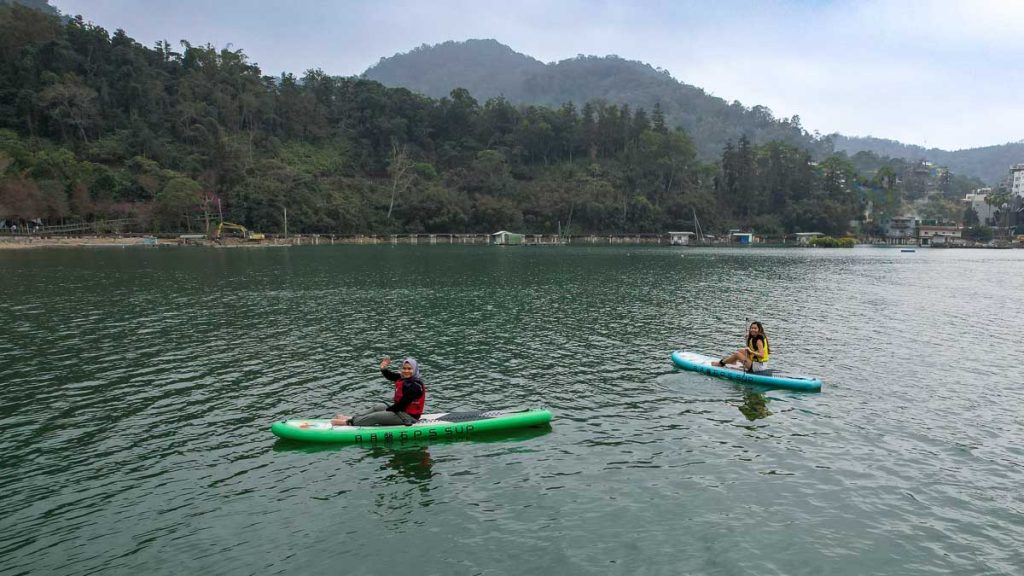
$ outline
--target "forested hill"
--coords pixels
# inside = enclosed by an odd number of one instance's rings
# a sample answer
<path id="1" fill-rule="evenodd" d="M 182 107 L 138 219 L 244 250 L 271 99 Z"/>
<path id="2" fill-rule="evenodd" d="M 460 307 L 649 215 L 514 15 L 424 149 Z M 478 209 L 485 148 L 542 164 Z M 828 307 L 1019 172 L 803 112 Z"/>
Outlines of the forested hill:
<path id="1" fill-rule="evenodd" d="M 364 77 L 395 87 L 402 87 L 436 98 L 447 96 L 455 88 L 465 88 L 480 101 L 500 96 L 514 103 L 558 106 L 569 101 L 580 107 L 589 100 L 652 110 L 658 103 L 669 126 L 683 128 L 694 141 L 700 160 L 719 158 L 726 143 L 745 135 L 755 144 L 776 141 L 805 148 L 816 158 L 826 157 L 832 150 L 827 139 L 816 139 L 803 130 L 798 117 L 778 119 L 764 106 L 745 107 L 739 102 L 729 103 L 698 88 L 678 81 L 667 72 L 643 63 L 612 56 L 580 56 L 555 63 L 544 64 L 494 40 L 470 40 L 463 42 L 447 42 L 433 46 L 424 45 L 409 52 L 385 58 L 364 73 Z"/>
<path id="2" fill-rule="evenodd" d="M 719 157 L 725 144 L 745 135 L 755 143 L 778 141 L 806 149 L 816 158 L 825 157 L 833 151 L 844 151 L 851 155 L 864 151 L 909 161 L 926 160 L 948 167 L 954 172 L 996 184 L 1005 176 L 1010 165 L 1024 160 L 1024 142 L 953 151 L 922 147 L 874 138 L 853 138 L 834 134 L 825 138 L 813 137 L 801 127 L 799 117 L 776 119 L 768 108 L 756 105 L 749 107 L 709 95 L 703 89 L 678 81 L 666 72 L 646 64 L 617 57 L 580 56 L 555 63 L 544 64 L 494 40 L 468 40 L 421 47 L 383 59 L 364 73 L 364 77 L 376 80 L 388 86 L 403 87 L 436 98 L 447 96 L 453 88 L 463 87 L 481 101 L 500 96 L 514 103 L 558 106 L 567 101 L 580 106 L 590 100 L 651 110 L 659 103 L 669 126 L 681 126 L 693 140 L 700 160 L 711 160 Z"/>
<path id="3" fill-rule="evenodd" d="M 510 48 L 492 40 L 470 40 L 463 42 L 447 42 L 433 46 L 423 45 L 407 53 L 383 59 L 365 73 L 364 77 L 378 81 L 387 86 L 407 88 L 433 98 L 447 97 L 454 88 L 464 88 L 480 101 L 501 96 L 513 102 L 525 101 L 523 88 L 528 79 L 543 73 L 547 67 L 544 63 L 514 51 Z"/>
<path id="4" fill-rule="evenodd" d="M 911 160 L 927 160 L 947 167 L 953 172 L 967 176 L 974 176 L 992 185 L 996 185 L 1007 176 L 1009 167 L 1014 164 L 1024 162 L 1024 141 L 992 146 L 954 151 L 903 144 L 897 141 L 868 137 L 847 137 L 836 134 L 832 138 L 836 151 L 845 151 L 851 156 L 862 151 L 868 151 L 880 156 L 886 156 Z"/>
<path id="5" fill-rule="evenodd" d="M 241 50 L 162 42 L 152 47 L 142 46 L 121 29 L 112 33 L 79 17 L 69 20 L 17 5 L 0 5 L 0 229 L 41 227 L 79 220 L 131 219 L 135 230 L 156 232 L 201 231 L 219 218 L 265 232 L 282 232 L 286 210 L 289 231 L 338 234 L 391 233 L 482 233 L 504 229 L 532 233 L 554 233 L 570 222 L 572 233 L 658 233 L 689 228 L 697 214 L 704 230 L 715 232 L 744 227 L 769 236 L 808 230 L 841 236 L 851 230 L 851 219 L 875 227 L 889 216 L 912 212 L 928 218 L 949 219 L 963 214 L 957 200 L 978 184 L 936 168 L 867 154 L 816 156 L 786 139 L 801 132 L 798 125 L 769 119 L 761 110 L 762 138 L 777 130 L 781 139 L 758 144 L 743 136 L 724 141 L 719 155 L 706 162 L 699 160 L 691 134 L 670 128 L 656 100 L 651 108 L 597 101 L 553 106 L 515 105 L 502 98 L 478 100 L 462 87 L 437 99 L 363 78 L 337 78 L 313 69 L 301 76 L 265 77 Z M 599 71 L 623 68 L 657 86 L 674 82 L 665 75 L 618 59 L 583 59 L 544 68 L 571 70 L 598 86 Z M 530 75 L 524 89 L 548 80 L 567 93 L 575 83 L 570 74 Z M 723 111 L 749 122 L 758 112 L 727 105 Z M 521 62 L 524 76 L 533 64 L 507 52 L 504 57 Z M 694 99 L 716 109 L 715 100 Z"/>
<path id="6" fill-rule="evenodd" d="M 0 0 L 0 6 L 11 6 L 14 4 L 18 4 L 22 6 L 37 10 L 52 16 L 59 16 L 59 11 L 49 4 L 47 0 Z"/>

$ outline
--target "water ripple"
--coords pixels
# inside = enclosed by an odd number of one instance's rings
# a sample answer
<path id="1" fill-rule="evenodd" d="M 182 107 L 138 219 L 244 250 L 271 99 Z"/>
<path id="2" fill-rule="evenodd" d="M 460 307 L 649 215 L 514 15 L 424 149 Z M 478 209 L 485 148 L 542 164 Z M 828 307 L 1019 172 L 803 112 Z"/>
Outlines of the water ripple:
<path id="1" fill-rule="evenodd" d="M 893 250 L 686 250 L 635 247 L 498 250 L 487 247 L 339 247 L 230 251 L 166 250 L 0 253 L 0 327 L 5 394 L 0 409 L 0 505 L 5 510 L 0 573 L 291 573 L 308 570 L 374 572 L 382 550 L 398 550 L 426 573 L 900 573 L 1020 573 L 1024 535 L 1024 424 L 1011 335 L 1024 320 L 1024 312 L 1010 304 L 1024 287 L 1024 251 L 923 250 L 906 259 Z M 552 427 L 472 441 L 389 447 L 304 446 L 277 441 L 266 430 L 272 420 L 292 416 L 324 416 L 381 401 L 390 394 L 376 367 L 382 355 L 419 357 L 434 410 L 543 405 L 557 415 Z M 718 354 L 737 347 L 751 319 L 763 320 L 773 341 L 772 363 L 825 380 L 821 395 L 759 389 L 673 369 L 667 355 L 679 347 Z"/>

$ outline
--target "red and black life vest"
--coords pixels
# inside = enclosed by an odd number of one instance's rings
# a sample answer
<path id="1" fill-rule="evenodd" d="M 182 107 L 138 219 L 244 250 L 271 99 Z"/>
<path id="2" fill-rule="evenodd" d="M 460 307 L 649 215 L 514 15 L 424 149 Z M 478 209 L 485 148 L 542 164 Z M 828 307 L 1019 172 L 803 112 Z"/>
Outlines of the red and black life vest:
<path id="1" fill-rule="evenodd" d="M 418 382 L 421 388 L 422 392 L 421 396 L 408 405 L 404 411 L 411 416 L 419 418 L 422 414 L 425 406 L 426 392 L 426 386 L 422 382 Z M 395 381 L 394 403 L 398 403 L 401 399 L 403 395 L 403 391 L 405 380 L 400 378 Z"/>

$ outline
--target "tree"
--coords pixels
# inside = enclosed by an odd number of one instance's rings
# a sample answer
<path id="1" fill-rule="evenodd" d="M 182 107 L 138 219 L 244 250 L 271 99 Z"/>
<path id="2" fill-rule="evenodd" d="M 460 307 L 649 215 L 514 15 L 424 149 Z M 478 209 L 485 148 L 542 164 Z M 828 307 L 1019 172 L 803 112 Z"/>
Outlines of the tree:
<path id="1" fill-rule="evenodd" d="M 34 182 L 18 178 L 11 178 L 0 181 L 0 218 L 14 220 L 32 220 L 41 216 L 44 210 L 44 203 L 38 187 Z"/>
<path id="2" fill-rule="evenodd" d="M 976 210 L 972 206 L 968 205 L 963 214 L 962 220 L 963 226 L 968 227 L 977 226 L 980 222 L 978 214 Z"/>
<path id="3" fill-rule="evenodd" d="M 958 220 L 961 215 L 961 211 L 959 203 L 948 199 L 940 194 L 933 194 L 922 204 L 918 204 L 919 209 L 918 212 L 922 218 L 942 222 L 954 222 Z"/>
<path id="4" fill-rule="evenodd" d="M 7 62 L 12 61 L 16 53 L 25 48 L 42 45 L 55 39 L 60 29 L 59 19 L 53 15 L 21 5 L 16 1 L 10 6 L 5 2 L 0 2 L 0 60 Z"/>
<path id="5" fill-rule="evenodd" d="M 580 139 L 580 146 L 586 150 L 589 158 L 592 161 L 596 160 L 597 154 L 597 124 L 595 118 L 595 107 L 588 101 L 584 106 L 582 112 L 580 128 L 578 132 Z"/>
<path id="6" fill-rule="evenodd" d="M 516 230 L 521 227 L 523 220 L 522 212 L 508 199 L 479 195 L 476 200 L 473 207 L 473 218 L 476 223 L 476 230 L 484 232 L 502 230 Z"/>
<path id="7" fill-rule="evenodd" d="M 60 129 L 61 139 L 67 139 L 69 132 L 84 141 L 88 141 L 87 131 L 96 119 L 97 115 L 96 101 L 97 97 L 96 91 L 85 85 L 75 75 L 70 75 L 64 79 L 50 86 L 43 90 L 40 95 L 42 104 L 51 118 L 55 120 Z"/>
<path id="8" fill-rule="evenodd" d="M 989 206 L 996 210 L 1002 210 L 1002 206 L 1010 203 L 1010 195 L 1006 190 L 1000 189 L 999 191 L 988 194 L 984 197 L 984 202 Z"/>
<path id="9" fill-rule="evenodd" d="M 991 241 L 994 236 L 994 232 L 992 228 L 982 225 L 977 225 L 966 228 L 965 232 L 965 237 L 974 241 L 983 243 Z"/>
<path id="10" fill-rule="evenodd" d="M 47 180 L 39 183 L 40 196 L 39 197 L 41 214 L 39 215 L 48 222 L 55 223 L 60 221 L 69 215 L 70 211 L 69 208 L 68 197 L 65 191 L 64 186 L 61 182 L 53 180 Z"/>
<path id="11" fill-rule="evenodd" d="M 660 102 L 656 102 L 652 111 L 652 128 L 656 133 L 666 134 L 667 130 L 664 115 L 661 107 Z"/>
<path id="12" fill-rule="evenodd" d="M 722 167 L 723 175 L 721 193 L 721 198 L 724 208 L 742 222 L 747 220 L 751 212 L 751 204 L 755 195 L 756 176 L 753 151 L 749 139 L 744 135 L 740 139 L 736 148 L 728 143 L 722 157 Z"/>
<path id="13" fill-rule="evenodd" d="M 408 158 L 406 147 L 398 145 L 397 142 L 392 142 L 392 152 L 391 159 L 388 166 L 388 171 L 390 178 L 391 195 L 386 219 L 390 220 L 396 199 L 399 193 L 405 190 L 409 185 L 412 179 L 413 174 L 411 170 L 415 164 Z"/>
<path id="14" fill-rule="evenodd" d="M 94 209 L 92 199 L 86 186 L 80 182 L 76 182 L 71 185 L 71 189 L 69 197 L 69 212 L 82 218 L 87 218 L 92 215 Z"/>
<path id="15" fill-rule="evenodd" d="M 497 197 L 508 196 L 513 186 L 509 165 L 504 155 L 496 150 L 483 150 L 477 154 L 475 159 L 465 171 L 461 183 L 461 188 L 470 193 Z"/>
<path id="16" fill-rule="evenodd" d="M 191 231 L 190 212 L 200 206 L 202 187 L 192 179 L 184 177 L 176 177 L 167 182 L 156 198 L 156 208 L 155 213 L 156 223 L 159 228 L 172 230 L 181 229 L 183 223 Z"/>
<path id="17" fill-rule="evenodd" d="M 316 69 L 268 78 L 239 50 L 189 44 L 142 46 L 119 29 L 112 35 L 78 17 L 65 24 L 16 8 L 0 7 L 0 176 L 4 212 L 36 218 L 93 217 L 127 213 L 152 213 L 154 225 L 174 230 L 191 226 L 193 214 L 208 220 L 217 199 L 227 218 L 258 230 L 282 229 L 286 207 L 290 231 L 343 233 L 482 231 L 506 228 L 552 233 L 571 218 L 576 232 L 657 232 L 690 224 L 697 213 L 705 229 L 752 226 L 763 232 L 804 230 L 841 233 L 869 202 L 877 213 L 902 211 L 903 204 L 940 187 L 948 198 L 972 187 L 972 181 L 924 166 L 868 153 L 831 158 L 832 138 L 804 134 L 798 118 L 777 121 L 767 108 L 717 101 L 691 87 L 675 85 L 670 95 L 656 87 L 672 85 L 667 76 L 619 59 L 583 58 L 558 67 L 573 73 L 558 107 L 516 104 L 496 95 L 482 105 L 463 87 L 436 100 L 365 78 L 338 78 Z M 580 94 L 594 93 L 598 85 L 608 100 L 580 101 Z M 539 75 L 530 85 L 532 90 L 559 77 Z M 699 155 L 709 158 L 721 152 L 720 162 L 702 162 Z M 654 104 L 650 116 L 640 105 Z"/>

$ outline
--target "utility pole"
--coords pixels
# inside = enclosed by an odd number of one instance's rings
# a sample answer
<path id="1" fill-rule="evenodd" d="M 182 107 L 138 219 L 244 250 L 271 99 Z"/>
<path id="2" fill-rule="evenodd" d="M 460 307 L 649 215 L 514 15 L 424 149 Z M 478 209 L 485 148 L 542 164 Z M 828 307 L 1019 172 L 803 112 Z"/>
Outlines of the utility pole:
<path id="1" fill-rule="evenodd" d="M 287 213 L 287 209 L 288 208 L 284 207 L 284 236 L 286 240 L 288 237 L 288 232 Z"/>
<path id="2" fill-rule="evenodd" d="M 205 235 L 209 238 L 210 230 L 210 205 L 212 198 L 212 194 L 208 193 L 204 193 L 203 204 L 203 208 L 205 223 Z"/>

